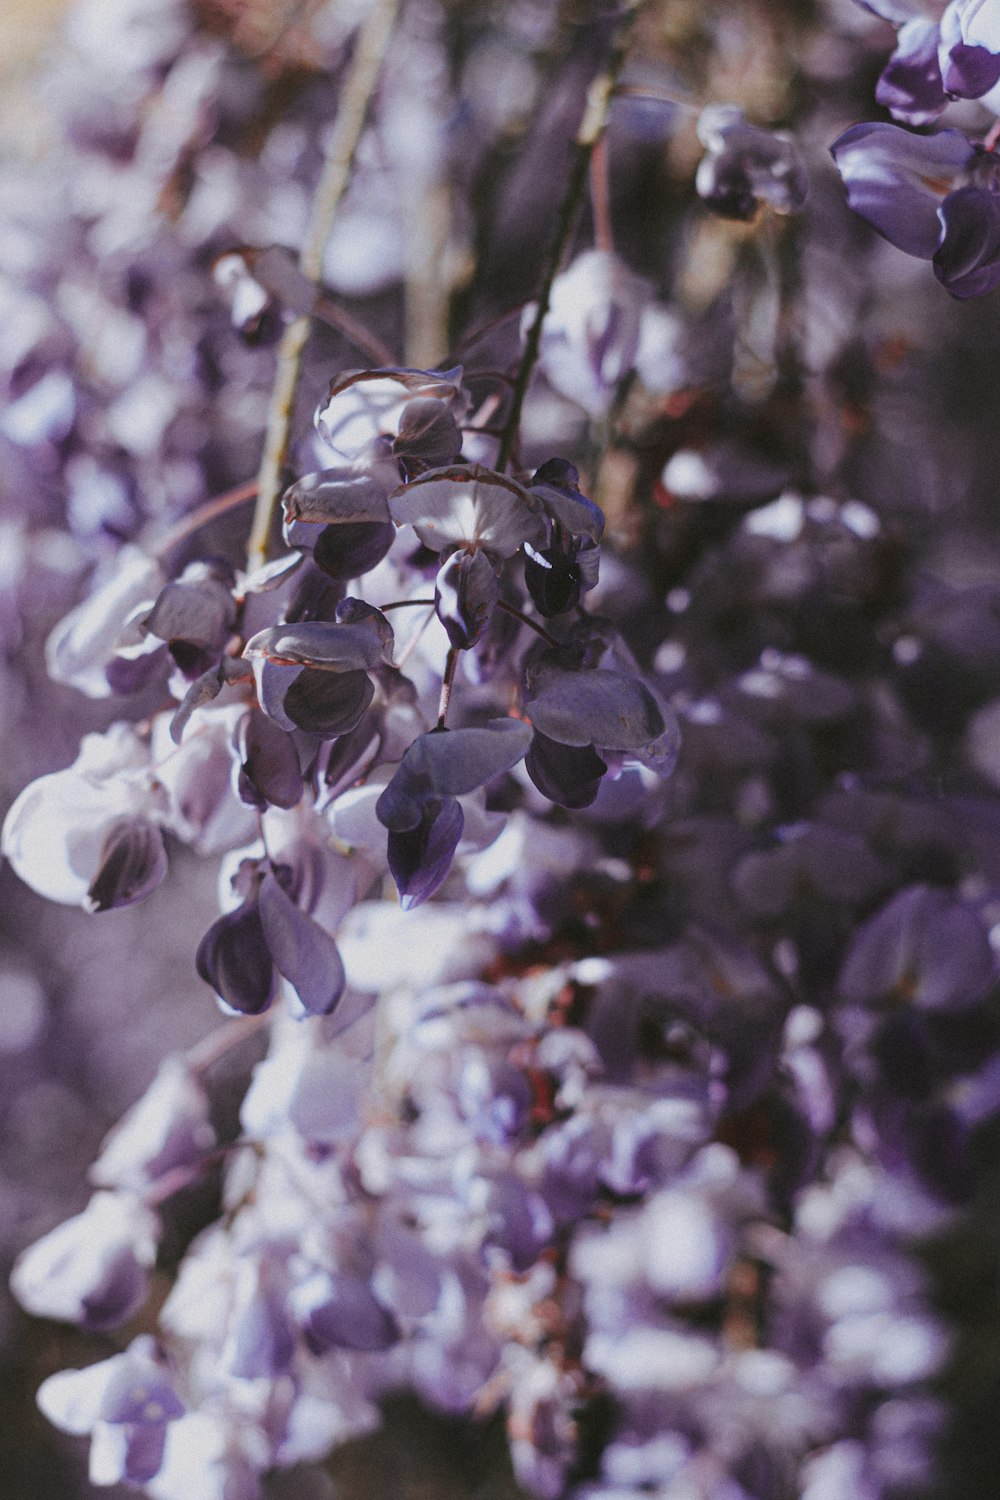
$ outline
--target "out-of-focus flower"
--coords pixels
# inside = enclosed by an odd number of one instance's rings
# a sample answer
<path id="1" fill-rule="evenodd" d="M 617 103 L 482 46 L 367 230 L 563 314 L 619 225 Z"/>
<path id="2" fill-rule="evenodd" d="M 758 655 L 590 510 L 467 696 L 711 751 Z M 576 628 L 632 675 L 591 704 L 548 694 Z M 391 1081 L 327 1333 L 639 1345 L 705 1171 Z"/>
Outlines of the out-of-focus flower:
<path id="1" fill-rule="evenodd" d="M 699 195 L 713 211 L 724 217 L 745 220 L 753 218 L 761 204 L 766 204 L 777 212 L 787 214 L 801 210 L 808 194 L 808 178 L 802 156 L 793 139 L 786 134 L 762 129 L 749 123 L 740 109 L 731 105 L 713 104 L 703 110 L 698 118 L 697 135 L 708 151 L 698 167 L 695 185 Z"/>

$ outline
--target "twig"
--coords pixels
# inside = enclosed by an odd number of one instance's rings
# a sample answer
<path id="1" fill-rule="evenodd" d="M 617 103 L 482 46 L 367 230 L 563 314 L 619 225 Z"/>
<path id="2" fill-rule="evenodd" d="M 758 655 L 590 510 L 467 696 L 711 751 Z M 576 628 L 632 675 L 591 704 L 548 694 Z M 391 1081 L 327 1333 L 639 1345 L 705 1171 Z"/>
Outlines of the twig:
<path id="1" fill-rule="evenodd" d="M 376 367 L 396 367 L 399 363 L 397 356 L 380 338 L 369 330 L 366 326 L 327 295 L 321 293 L 313 310 L 313 316 L 331 326 L 369 358 Z"/>
<path id="2" fill-rule="evenodd" d="M 255 498 L 257 494 L 257 480 L 251 480 L 207 501 L 187 514 L 150 546 L 153 556 L 161 560 L 178 545 L 201 528 L 219 517 Z"/>
<path id="3" fill-rule="evenodd" d="M 590 184 L 595 243 L 598 249 L 610 253 L 614 252 L 614 245 L 610 199 L 609 169 L 607 135 L 603 133 L 594 144 L 590 161 Z"/>
<path id="4" fill-rule="evenodd" d="M 340 105 L 326 149 L 324 167 L 312 207 L 310 222 L 300 257 L 300 268 L 311 281 L 317 281 L 335 214 L 346 188 L 381 68 L 392 34 L 400 0 L 377 0 L 359 34 Z M 287 453 L 293 408 L 301 371 L 301 359 L 312 321 L 305 315 L 288 324 L 279 345 L 276 376 L 269 411 L 263 456 L 258 481 L 257 507 L 248 546 L 248 558 L 251 568 L 267 560 L 274 515 Z"/>
<path id="5" fill-rule="evenodd" d="M 245 1040 L 262 1030 L 271 1021 L 267 1013 L 234 1019 L 217 1028 L 183 1054 L 184 1060 L 191 1072 L 201 1074 L 209 1070 L 217 1062 Z"/>
<path id="6" fill-rule="evenodd" d="M 606 126 L 613 92 L 627 53 L 632 24 L 642 0 L 631 0 L 605 68 L 591 83 L 583 115 L 574 142 L 574 152 L 567 185 L 560 208 L 554 237 L 547 260 L 541 288 L 529 328 L 496 465 L 498 471 L 503 473 L 513 453 L 523 405 L 532 372 L 538 357 L 542 327 L 550 306 L 551 290 L 569 244 L 587 182 L 592 153 Z"/>
<path id="7" fill-rule="evenodd" d="M 446 722 L 458 660 L 459 652 L 456 647 L 451 646 L 448 651 L 440 694 L 439 709 L 437 728 L 440 730 L 445 728 Z"/>
<path id="8" fill-rule="evenodd" d="M 501 599 L 496 602 L 498 608 L 531 629 L 537 634 L 551 647 L 558 648 L 561 643 L 536 621 L 516 607 Z"/>

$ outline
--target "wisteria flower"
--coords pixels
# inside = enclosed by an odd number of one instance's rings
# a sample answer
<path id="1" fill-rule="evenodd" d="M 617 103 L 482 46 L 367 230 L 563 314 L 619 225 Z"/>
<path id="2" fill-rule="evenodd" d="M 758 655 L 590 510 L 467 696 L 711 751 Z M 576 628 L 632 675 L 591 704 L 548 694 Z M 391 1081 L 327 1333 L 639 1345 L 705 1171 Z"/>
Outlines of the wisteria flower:
<path id="1" fill-rule="evenodd" d="M 701 112 L 697 124 L 698 137 L 708 150 L 698 167 L 695 185 L 699 196 L 717 213 L 724 217 L 745 220 L 753 218 L 762 202 L 781 214 L 795 213 L 802 208 L 808 193 L 808 179 L 801 153 L 792 138 L 784 133 L 765 130 L 748 122 L 740 109 L 732 105 L 712 104 Z"/>
<path id="2" fill-rule="evenodd" d="M 939 116 L 951 99 L 978 99 L 989 93 L 1000 79 L 1000 16 L 989 0 L 952 0 L 939 15 L 916 0 L 857 0 L 862 6 L 898 26 L 896 47 L 876 85 L 876 99 L 898 119 L 915 126 L 929 124 Z"/>
<path id="3" fill-rule="evenodd" d="M 606 415 L 619 384 L 633 367 L 638 347 L 642 309 L 649 298 L 649 286 L 612 253 L 592 249 L 579 256 L 554 280 L 548 313 L 542 326 L 539 363 L 554 388 L 584 409 L 592 418 Z M 534 313 L 533 305 L 524 311 L 522 334 L 530 326 Z"/>
<path id="4" fill-rule="evenodd" d="M 947 129 L 921 137 L 889 124 L 857 124 L 842 134 L 830 149 L 846 185 L 850 206 L 892 244 L 919 258 L 931 260 L 938 280 L 957 298 L 971 298 L 992 291 L 1000 282 L 1000 180 L 993 156 L 972 144 L 960 131 Z"/>

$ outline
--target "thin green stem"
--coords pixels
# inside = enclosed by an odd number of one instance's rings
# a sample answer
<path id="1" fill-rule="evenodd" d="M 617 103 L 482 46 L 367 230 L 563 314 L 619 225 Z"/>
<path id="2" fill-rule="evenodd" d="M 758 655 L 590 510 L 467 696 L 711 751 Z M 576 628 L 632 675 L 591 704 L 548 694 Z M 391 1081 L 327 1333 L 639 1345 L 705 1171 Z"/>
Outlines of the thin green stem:
<path id="1" fill-rule="evenodd" d="M 632 25 L 642 0 L 631 0 L 604 70 L 594 79 L 588 91 L 587 101 L 574 142 L 570 171 L 532 320 L 526 334 L 525 343 L 496 465 L 498 471 L 503 472 L 509 463 L 515 447 L 522 409 L 533 370 L 538 358 L 542 328 L 550 306 L 552 286 L 566 254 L 587 185 L 592 155 L 607 123 L 613 93 L 627 55 Z"/>
<path id="2" fill-rule="evenodd" d="M 346 189 L 371 102 L 392 33 L 400 0 L 377 0 L 360 31 L 338 111 L 325 151 L 324 166 L 312 208 L 308 231 L 300 255 L 300 268 L 311 282 L 319 280 L 323 256 L 337 210 Z M 273 524 L 289 442 L 291 420 L 300 377 L 302 356 L 311 328 L 310 316 L 296 317 L 286 329 L 279 345 L 276 376 L 270 403 L 262 461 L 258 479 L 257 505 L 248 546 L 248 562 L 252 568 L 267 561 Z"/>

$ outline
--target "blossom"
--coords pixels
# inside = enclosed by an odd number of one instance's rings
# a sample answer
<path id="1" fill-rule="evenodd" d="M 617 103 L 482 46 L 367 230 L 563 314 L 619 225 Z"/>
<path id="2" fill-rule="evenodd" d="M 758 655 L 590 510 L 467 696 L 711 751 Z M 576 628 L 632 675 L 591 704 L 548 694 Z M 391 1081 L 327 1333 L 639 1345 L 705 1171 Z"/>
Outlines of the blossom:
<path id="1" fill-rule="evenodd" d="M 854 125 L 830 147 L 847 188 L 849 205 L 885 238 L 908 253 L 932 261 L 937 278 L 955 297 L 966 298 L 986 294 L 1000 284 L 1000 198 L 995 187 L 996 169 L 990 155 L 977 148 L 960 131 L 944 130 L 919 137 L 890 124 Z"/>

